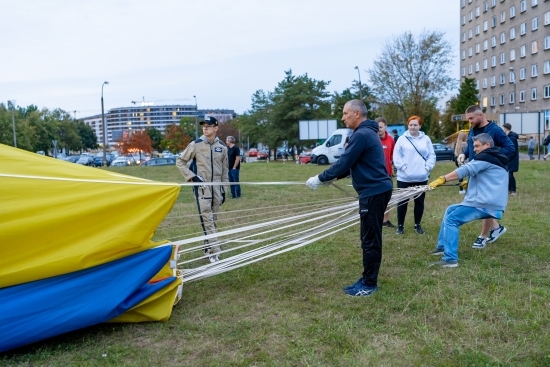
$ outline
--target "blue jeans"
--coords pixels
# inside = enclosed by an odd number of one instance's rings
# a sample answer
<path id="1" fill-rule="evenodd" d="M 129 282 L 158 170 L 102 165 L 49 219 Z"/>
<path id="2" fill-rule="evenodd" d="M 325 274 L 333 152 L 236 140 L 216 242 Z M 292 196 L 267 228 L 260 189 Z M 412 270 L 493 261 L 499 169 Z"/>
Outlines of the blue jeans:
<path id="1" fill-rule="evenodd" d="M 459 204 L 455 204 L 448 207 L 445 213 L 439 233 L 437 249 L 444 249 L 443 261 L 458 261 L 459 226 L 480 219 L 492 218 L 501 219 L 503 211 L 499 210 L 491 210 L 487 209 L 470 207 Z"/>
<path id="2" fill-rule="evenodd" d="M 228 173 L 228 176 L 229 182 L 239 182 L 239 174 L 240 170 L 236 169 L 230 169 Z M 236 198 L 241 196 L 241 192 L 240 185 L 230 185 L 231 192 L 231 196 L 232 198 Z"/>

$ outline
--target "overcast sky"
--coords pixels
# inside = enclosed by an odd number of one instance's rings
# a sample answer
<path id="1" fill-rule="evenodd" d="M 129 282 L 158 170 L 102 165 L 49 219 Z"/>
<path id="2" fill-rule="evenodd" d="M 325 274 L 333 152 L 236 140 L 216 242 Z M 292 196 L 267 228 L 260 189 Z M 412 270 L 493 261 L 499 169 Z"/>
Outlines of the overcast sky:
<path id="1" fill-rule="evenodd" d="M 30 1 L 3 0 L 1 5 L 2 19 L 0 26 L 1 41 L 0 102 L 15 100 L 18 106 L 34 104 L 41 108 L 62 108 L 78 118 L 101 113 L 101 86 L 104 81 L 110 82 L 104 88 L 105 109 L 132 105 L 130 101 L 151 101 L 157 104 L 193 104 L 196 95 L 199 108 L 226 108 L 241 113 L 250 108 L 251 95 L 258 89 L 271 90 L 283 79 L 285 70 L 292 69 L 295 75 L 306 73 L 312 78 L 330 81 L 329 90 L 342 92 L 358 77 L 355 65 L 360 67 L 362 82 L 368 82 L 366 71 L 380 52 L 382 44 L 393 36 L 409 30 L 418 35 L 423 30 L 442 30 L 452 44 L 456 60 L 452 76 L 458 78 L 459 0 L 339 0 L 280 0 L 274 1 L 230 0 L 156 0 L 102 0 L 84 1 L 64 0 Z"/>

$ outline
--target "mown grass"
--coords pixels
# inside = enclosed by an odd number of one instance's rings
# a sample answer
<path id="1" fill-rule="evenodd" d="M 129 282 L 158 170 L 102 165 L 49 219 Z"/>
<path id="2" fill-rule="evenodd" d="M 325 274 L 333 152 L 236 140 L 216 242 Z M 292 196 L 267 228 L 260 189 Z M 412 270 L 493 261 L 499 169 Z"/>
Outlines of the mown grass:
<path id="1" fill-rule="evenodd" d="M 435 259 L 427 253 L 434 247 L 443 213 L 448 204 L 462 201 L 457 187 L 442 187 L 427 194 L 423 226 L 427 232 L 423 237 L 414 233 L 410 206 L 403 237 L 390 230 L 384 229 L 384 256 L 379 281 L 380 291 L 370 298 L 345 297 L 342 287 L 356 281 L 361 271 L 358 226 L 295 251 L 224 274 L 185 285 L 182 301 L 174 309 L 171 319 L 165 323 L 99 325 L 40 342 L 0 356 L 0 364 L 26 366 L 156 366 L 175 365 L 198 366 L 550 366 L 550 273 L 548 240 L 550 232 L 548 225 L 550 201 L 550 165 L 542 161 L 521 161 L 518 175 L 518 195 L 511 198 L 502 222 L 509 230 L 498 241 L 482 250 L 473 250 L 471 244 L 479 234 L 480 222 L 462 227 L 459 252 L 461 267 L 454 269 L 434 269 L 427 265 Z M 302 186 L 243 186 L 243 199 L 229 201 L 222 209 L 226 211 L 253 209 L 254 216 L 244 220 L 270 219 L 273 206 L 344 197 L 342 192 L 330 187 L 313 192 Z M 241 181 L 303 181 L 322 170 L 319 166 L 273 163 L 242 164 Z M 196 211 L 189 189 L 184 188 L 173 210 L 154 237 L 167 238 L 199 230 L 192 216 Z M 130 167 L 116 169 L 117 172 L 164 181 L 182 181 L 175 167 Z M 438 162 L 432 178 L 454 169 L 453 163 Z M 395 212 L 390 217 L 395 223 Z"/>

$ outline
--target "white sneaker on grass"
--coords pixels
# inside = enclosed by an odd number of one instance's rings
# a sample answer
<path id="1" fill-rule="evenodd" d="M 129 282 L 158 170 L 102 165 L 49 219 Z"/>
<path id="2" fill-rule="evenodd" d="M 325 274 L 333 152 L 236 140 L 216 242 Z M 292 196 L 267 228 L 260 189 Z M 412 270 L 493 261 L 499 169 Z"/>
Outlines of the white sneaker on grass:
<path id="1" fill-rule="evenodd" d="M 487 243 L 492 243 L 496 241 L 499 237 L 507 231 L 507 228 L 501 225 L 499 225 L 499 227 L 493 230 L 490 230 L 489 235 L 487 239 Z"/>
<path id="2" fill-rule="evenodd" d="M 487 243 L 487 239 L 481 236 L 479 236 L 474 243 L 473 242 L 472 248 L 477 249 L 481 249 L 486 247 Z"/>

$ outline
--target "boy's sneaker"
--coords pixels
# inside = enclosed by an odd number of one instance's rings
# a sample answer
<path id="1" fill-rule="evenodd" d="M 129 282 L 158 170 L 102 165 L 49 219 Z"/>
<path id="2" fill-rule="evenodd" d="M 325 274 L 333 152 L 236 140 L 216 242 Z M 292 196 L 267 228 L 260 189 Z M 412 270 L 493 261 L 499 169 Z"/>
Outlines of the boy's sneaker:
<path id="1" fill-rule="evenodd" d="M 442 259 L 438 261 L 430 264 L 430 266 L 438 266 L 447 268 L 451 268 L 458 267 L 458 261 L 454 260 L 455 261 L 446 261 Z"/>
<path id="2" fill-rule="evenodd" d="M 346 290 L 345 291 L 346 294 L 352 296 L 369 296 L 376 292 L 379 288 L 376 286 L 372 287 L 364 285 L 365 284 L 361 284 L 356 287 Z"/>
<path id="3" fill-rule="evenodd" d="M 357 287 L 361 285 L 364 285 L 363 277 L 360 277 L 354 284 L 344 287 L 344 291 L 346 291 Z"/>
<path id="4" fill-rule="evenodd" d="M 479 236 L 474 243 L 473 242 L 472 248 L 477 249 L 481 249 L 486 247 L 487 243 L 487 239 L 481 236 Z"/>
<path id="5" fill-rule="evenodd" d="M 385 222 L 383 222 L 382 226 L 384 227 L 391 228 L 395 228 L 395 224 L 394 226 L 389 220 Z"/>
<path id="6" fill-rule="evenodd" d="M 216 254 L 209 256 L 209 259 L 210 263 L 214 263 L 220 260 L 218 255 Z"/>
<path id="7" fill-rule="evenodd" d="M 438 256 L 439 255 L 443 255 L 444 253 L 444 249 L 442 249 L 436 248 L 436 249 L 430 252 L 430 255 Z"/>
<path id="8" fill-rule="evenodd" d="M 487 243 L 492 243 L 496 241 L 499 237 L 507 231 L 507 228 L 501 225 L 497 228 L 498 229 L 490 230 L 489 235 L 487 239 Z"/>
<path id="9" fill-rule="evenodd" d="M 420 224 L 415 224 L 414 227 L 415 232 L 416 232 L 421 235 L 425 233 Z"/>
<path id="10" fill-rule="evenodd" d="M 401 235 L 405 234 L 404 233 L 404 226 L 402 225 L 398 225 L 398 230 L 397 228 L 396 234 Z"/>

